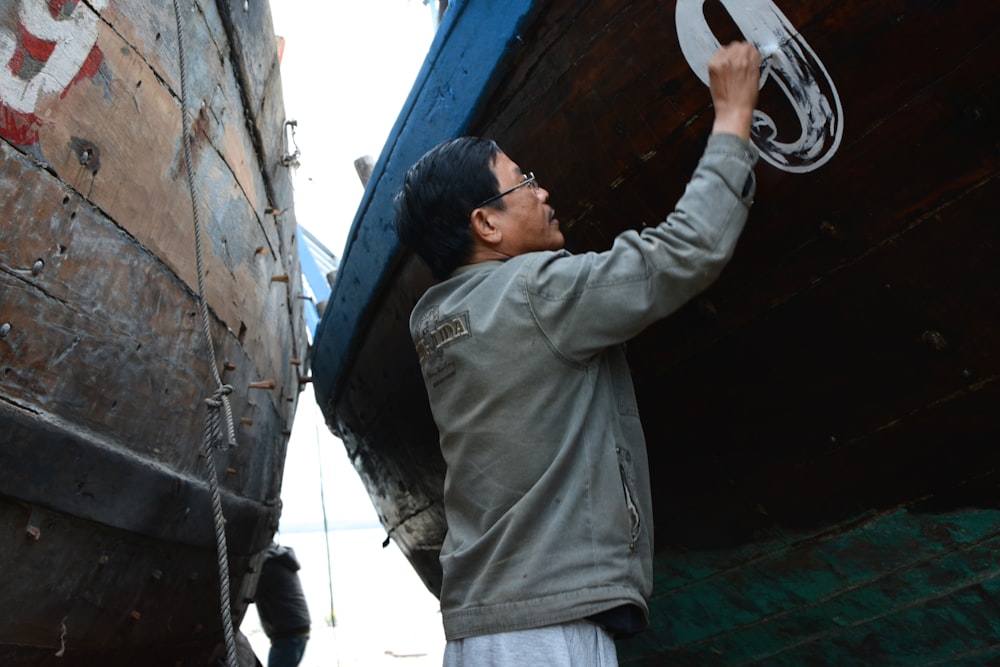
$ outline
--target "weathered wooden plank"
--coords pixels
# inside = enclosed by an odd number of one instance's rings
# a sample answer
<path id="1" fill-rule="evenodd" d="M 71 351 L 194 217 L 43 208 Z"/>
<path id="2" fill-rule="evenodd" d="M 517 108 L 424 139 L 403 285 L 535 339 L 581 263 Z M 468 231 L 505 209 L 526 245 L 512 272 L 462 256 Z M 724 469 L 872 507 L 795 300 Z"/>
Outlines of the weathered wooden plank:
<path id="1" fill-rule="evenodd" d="M 98 77 L 91 83 L 71 86 L 57 99 L 41 98 L 35 112 L 49 120 L 39 128 L 36 151 L 44 157 L 55 172 L 92 201 L 171 266 L 196 291 L 191 203 L 183 167 L 178 93 L 160 84 L 158 75 L 123 36 L 101 23 L 95 44 L 102 56 Z M 252 147 L 247 137 L 243 109 L 232 105 L 236 83 L 217 58 L 189 58 L 192 103 L 202 108 L 194 119 L 195 168 L 206 238 L 206 271 L 223 276 L 243 270 L 255 273 L 256 248 L 269 248 L 272 262 L 282 261 L 273 227 L 261 224 L 268 204 Z M 213 280 L 208 282 L 210 304 L 233 329 L 240 330 L 240 319 L 231 303 L 238 300 L 243 308 L 254 293 L 233 281 Z M 188 50 L 203 54 L 210 36 L 202 24 L 190 27 Z M 224 47 L 224 35 L 209 40 L 216 49 Z M 214 64 L 215 69 L 193 69 L 197 63 Z M 266 266 L 270 272 L 284 274 L 283 267 Z M 260 229 L 258 240 L 243 227 Z M 254 278 L 258 285 L 270 279 L 270 274 Z M 160 23 L 169 27 L 173 21 L 160 14 Z M 243 239 L 243 247 L 226 247 Z M 263 311 L 263 307 L 250 308 L 251 313 Z M 77 11 L 90 11 L 83 5 Z"/>
<path id="2" fill-rule="evenodd" d="M 5 665 L 94 664 L 120 665 L 135 664 L 137 654 L 126 647 L 137 644 L 148 647 L 142 664 L 204 664 L 221 632 L 216 564 L 202 550 L 177 545 L 170 549 L 157 548 L 153 542 L 139 542 L 119 531 L 99 528 L 69 516 L 10 503 L 6 499 L 0 502 L 0 556 L 4 563 L 4 595 L 7 600 L 32 600 L 32 614 L 12 605 L 0 605 L 0 645 L 22 645 L 10 654 L 0 647 L 0 657 Z M 241 554 L 233 554 L 234 571 L 245 571 L 252 561 Z M 236 598 L 234 616 L 241 619 L 248 603 Z M 32 645 L 44 648 L 32 656 L 24 647 Z M 39 595 L 39 582 L 45 582 L 45 595 Z M 54 654 L 65 646 L 65 658 Z M 54 569 L 62 574 L 56 579 L 50 575 Z"/>
<path id="3" fill-rule="evenodd" d="M 0 495 L 28 506 L 49 509 L 78 520 L 91 522 L 96 530 L 111 529 L 168 544 L 183 544 L 212 553 L 216 547 L 213 511 L 203 461 L 196 451 L 188 455 L 200 465 L 199 476 L 178 474 L 174 469 L 107 442 L 96 441 L 86 430 L 71 428 L 57 421 L 48 421 L 29 411 L 15 408 L 0 403 L 0 419 L 3 425 L 0 454 L 4 475 L 0 482 Z M 263 551 L 269 542 L 267 528 L 277 524 L 278 510 L 272 496 L 270 505 L 225 487 L 238 486 L 222 481 L 222 498 L 226 518 L 228 547 L 235 554 L 248 554 Z M 244 466 L 232 474 L 225 478 L 247 474 Z M 265 453 L 259 453 L 256 459 L 270 459 Z"/>
<path id="4" fill-rule="evenodd" d="M 790 664 L 878 664 L 882 655 L 912 655 L 914 664 L 947 663 L 950 655 L 989 649 L 997 632 L 996 604 L 987 596 L 952 603 L 948 598 L 975 595 L 996 578 L 992 554 L 999 538 L 996 510 L 966 511 L 935 515 L 912 509 L 900 509 L 862 521 L 844 523 L 823 536 L 770 542 L 774 550 L 737 568 L 718 568 L 708 577 L 690 575 L 705 568 L 703 562 L 732 559 L 728 552 L 660 553 L 657 571 L 674 571 L 685 562 L 693 567 L 692 574 L 677 576 L 673 585 L 659 575 L 653 603 L 658 611 L 652 633 L 655 643 L 640 640 L 623 644 L 623 664 L 652 664 L 668 656 L 672 664 L 689 665 Z M 937 614 L 942 622 L 967 629 L 966 634 L 945 637 L 919 631 Z"/>
<path id="5" fill-rule="evenodd" d="M 255 109 L 246 107 L 242 102 L 255 99 L 246 97 L 246 83 L 239 68 L 239 58 L 216 2 L 197 2 L 180 10 L 186 50 L 186 78 L 189 100 L 189 113 L 200 120 L 195 131 L 206 136 L 232 172 L 260 217 L 268 205 L 265 183 L 259 166 L 260 158 L 254 146 L 259 139 L 248 134 L 248 120 L 255 117 Z M 168 84 L 168 88 L 179 104 L 181 92 L 177 30 L 172 3 L 153 5 L 127 4 L 110 6 L 102 11 L 102 18 L 111 22 L 124 39 L 145 59 L 156 75 Z M 254 25 L 262 31 L 249 35 L 245 41 L 255 43 L 259 59 L 270 58 L 270 62 L 277 63 L 274 43 L 266 38 L 274 33 L 268 19 L 267 25 Z M 281 141 L 280 122 L 263 131 L 270 141 Z M 254 6 L 253 12 L 269 15 L 266 4 Z M 262 226 L 262 232 L 267 234 L 268 229 Z"/>
<path id="6" fill-rule="evenodd" d="M 781 312 L 744 327 L 741 341 L 717 345 L 710 356 L 701 356 L 673 368 L 672 386 L 685 387 L 667 401 L 646 399 L 664 380 L 637 367 L 636 378 L 642 413 L 662 415 L 664 419 L 646 421 L 651 460 L 658 466 L 664 520 L 673 523 L 679 497 L 735 511 L 752 525 L 773 520 L 780 511 L 820 521 L 831 512 L 926 492 L 996 463 L 994 450 L 984 444 L 998 433 L 990 418 L 1000 366 L 989 317 L 1000 282 L 996 262 L 966 262 L 971 238 L 984 249 L 996 243 L 976 216 L 992 195 L 984 191 L 961 200 L 941 223 L 953 232 L 943 239 L 931 224 L 823 285 L 812 301 L 786 305 Z M 853 294 L 849 309 L 829 307 L 843 294 Z M 697 523 L 684 529 L 708 531 L 703 513 Z M 950 442 L 951 455 L 941 461 L 941 442 Z M 758 503 L 772 516 L 752 518 Z M 716 529 L 734 532 L 733 517 Z M 848 497 L 837 492 L 841 488 L 852 489 Z"/>
<path id="7" fill-rule="evenodd" d="M 612 236 L 622 229 L 659 222 L 675 201 L 701 149 L 701 141 L 678 141 L 678 133 L 690 124 L 707 132 L 710 114 L 708 93 L 679 56 L 673 9 L 664 5 L 648 6 L 632 3 L 613 11 L 597 3 L 551 6 L 552 17 L 527 36 L 518 61 L 499 88 L 501 92 L 481 113 L 475 129 L 495 138 L 517 159 L 535 171 L 552 194 L 551 201 L 571 228 L 568 243 L 580 250 L 607 247 Z M 811 21 L 796 25 L 825 60 L 844 101 L 847 132 L 838 159 L 851 154 L 856 143 L 870 141 L 870 131 L 882 127 L 884 141 L 892 137 L 893 127 L 905 127 L 913 115 L 929 110 L 920 105 L 919 92 L 952 70 L 978 46 L 994 42 L 996 10 L 984 4 L 974 9 L 967 3 L 908 3 L 905 13 L 898 3 L 844 3 L 812 2 L 783 8 L 792 16 L 818 13 Z M 834 191 L 821 171 L 791 178 L 764 164 L 760 167 L 761 193 L 754 216 L 788 220 L 779 234 L 769 225 L 768 244 L 752 253 L 768 276 L 777 262 L 808 240 L 815 240 L 820 223 L 829 216 L 829 198 L 822 193 Z M 925 67 L 897 73 L 896 61 L 878 55 L 901 44 L 931 42 L 940 45 Z M 879 191 L 879 197 L 860 200 L 873 203 L 884 199 L 907 203 L 911 188 L 898 193 L 894 183 L 858 178 L 853 186 Z M 801 199 L 814 201 L 824 216 L 798 216 L 796 208 L 783 215 L 770 216 L 769 202 L 780 210 Z M 564 152 L 547 149 L 554 145 L 572 146 L 579 141 L 584 127 L 588 160 L 566 160 Z M 779 116 L 785 103 L 771 84 L 762 91 L 762 109 Z M 858 47 L 847 49 L 840 44 L 846 32 Z M 886 104 L 886 94 L 899 99 L 896 105 Z M 907 114 L 893 120 L 885 110 Z M 976 25 L 968 28 L 970 14 L 977 14 Z M 752 240 L 756 231 L 752 223 L 746 241 Z M 795 224 L 815 219 L 814 227 Z M 860 202 L 846 195 L 839 202 Z M 559 123 L 546 121 L 558 112 Z M 803 192 L 816 192 L 816 197 L 801 197 Z M 839 30 L 823 29 L 834 21 Z M 576 192 L 585 193 L 585 199 L 575 200 Z M 914 136 L 929 136 L 914 129 Z"/>
<path id="8" fill-rule="evenodd" d="M 2 342 L 6 368 L 5 398 L 37 412 L 54 415 L 115 442 L 130 433 L 132 449 L 190 471 L 198 461 L 172 459 L 189 453 L 163 438 L 201 442 L 203 411 L 198 396 L 209 396 L 211 379 L 196 298 L 161 262 L 72 192 L 1 144 L 0 181 L 4 188 L 20 188 L 21 197 L 5 199 L 0 208 L 3 237 L 20 239 L 17 244 L 0 247 L 5 318 L 12 328 Z M 287 414 L 288 405 L 269 400 L 267 393 L 251 396 L 247 386 L 261 374 L 233 333 L 218 325 L 212 330 L 219 357 L 237 366 L 227 377 L 239 382 L 232 403 L 237 416 L 258 416 L 258 426 L 242 428 L 242 436 L 252 442 L 275 435 L 259 431 L 274 420 L 274 414 Z M 247 338 L 256 339 L 258 349 L 266 348 L 283 328 L 265 322 Z M 189 386 L 203 387 L 197 395 L 188 393 Z M 115 271 L 101 269 L 113 260 Z"/>
<path id="9" fill-rule="evenodd" d="M 103 7 L 100 11 L 100 18 L 146 62 L 149 68 L 176 97 L 180 97 L 179 43 L 177 37 L 177 28 L 172 2 L 149 2 L 145 3 L 114 3 Z M 182 4 L 181 15 L 186 25 L 199 24 L 199 32 L 211 32 L 200 8 L 200 2 Z M 192 34 L 188 39 L 205 39 Z M 209 51 L 203 51 L 198 54 L 203 55 Z"/>
<path id="10" fill-rule="evenodd" d="M 279 66 L 276 56 L 276 42 L 260 39 L 260 35 L 275 35 L 268 5 L 261 3 L 255 5 L 218 1 L 217 6 L 221 20 L 231 38 L 230 42 L 235 54 L 232 59 L 238 77 L 242 84 L 253 117 L 259 116 L 263 101 L 271 94 L 269 88 L 273 83 L 274 70 Z M 281 137 L 272 132 L 270 139 Z"/>
<path id="11" fill-rule="evenodd" d="M 0 399 L 0 523 L 5 605 L 0 612 L 0 664 L 208 664 L 221 639 L 214 529 L 202 452 L 205 403 L 214 388 L 197 296 L 192 208 L 182 150 L 177 36 L 171 3 L 49 3 L 25 0 L 0 7 L 0 26 L 5 48 L 0 94 L 0 189 L 11 195 L 0 200 L 0 345 L 3 390 Z M 239 448 L 215 454 L 226 519 L 234 616 L 238 623 L 256 582 L 253 566 L 276 528 L 283 459 L 300 384 L 293 359 L 304 357 L 298 278 L 294 214 L 285 217 L 287 239 L 281 238 L 270 208 L 276 191 L 290 208 L 291 186 L 286 169 L 262 161 L 230 58 L 229 39 L 214 4 L 184 6 L 189 106 L 193 111 L 194 176 L 201 222 L 211 337 L 223 382 L 229 382 Z M 280 93 L 255 131 L 272 144 L 281 142 Z M 260 59 L 276 62 L 271 32 L 258 36 Z M 274 380 L 273 390 L 252 389 L 252 381 Z"/>
<path id="12" fill-rule="evenodd" d="M 31 151 L 47 160 L 52 169 L 176 271 L 192 289 L 197 290 L 191 204 L 184 173 L 180 139 L 180 117 L 174 90 L 162 85 L 158 75 L 134 47 L 141 39 L 151 39 L 157 56 L 171 55 L 156 47 L 177 35 L 161 32 L 173 25 L 172 8 L 165 3 L 152 21 L 128 23 L 111 7 L 115 30 L 99 22 L 94 47 L 100 65 L 97 77 L 68 87 L 60 96 L 41 96 L 34 112 L 49 119 L 40 126 Z M 273 221 L 265 212 L 269 204 L 243 119 L 234 79 L 217 58 L 202 59 L 218 69 L 189 71 L 195 100 L 206 99 L 200 122 L 195 124 L 196 174 L 203 227 L 203 246 L 210 306 L 237 335 L 253 322 L 267 323 L 265 313 L 293 312 L 300 304 L 285 284 L 270 282 L 272 276 L 298 276 L 297 254 L 283 252 Z M 259 371 L 260 377 L 279 378 L 287 393 L 274 396 L 279 402 L 297 394 L 297 376 L 288 361 L 303 356 L 290 339 L 278 342 L 286 357 Z M 204 23 L 189 27 L 188 48 L 206 53 L 205 42 L 224 49 L 225 35 L 213 35 Z M 268 360 L 270 343 L 265 337 L 250 336 L 247 343 L 251 357 Z M 216 145 L 198 151 L 203 134 Z M 145 27 L 134 35 L 119 31 L 136 25 Z M 290 184 L 285 173 L 282 189 L 290 198 Z M 140 18 L 152 19 L 139 7 Z M 216 16 L 216 34 L 222 29 Z M 106 137 L 97 146 L 94 137 Z M 74 11 L 91 11 L 85 5 Z"/>

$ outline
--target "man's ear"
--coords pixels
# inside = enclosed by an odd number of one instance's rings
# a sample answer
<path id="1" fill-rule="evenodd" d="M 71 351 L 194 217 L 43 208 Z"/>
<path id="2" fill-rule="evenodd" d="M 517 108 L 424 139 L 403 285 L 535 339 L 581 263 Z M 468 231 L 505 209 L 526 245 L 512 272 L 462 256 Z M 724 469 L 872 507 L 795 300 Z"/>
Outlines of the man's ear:
<path id="1" fill-rule="evenodd" d="M 470 216 L 470 224 L 474 238 L 480 243 L 488 247 L 494 247 L 502 241 L 502 232 L 498 226 L 496 226 L 490 210 L 485 207 L 481 207 L 473 210 Z"/>

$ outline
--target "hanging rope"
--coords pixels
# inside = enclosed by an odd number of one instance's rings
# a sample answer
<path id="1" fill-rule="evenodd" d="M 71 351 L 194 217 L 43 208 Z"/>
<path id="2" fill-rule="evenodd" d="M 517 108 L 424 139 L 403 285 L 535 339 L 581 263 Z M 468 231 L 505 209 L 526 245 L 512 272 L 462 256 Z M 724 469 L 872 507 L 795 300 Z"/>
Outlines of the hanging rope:
<path id="1" fill-rule="evenodd" d="M 218 447 L 224 450 L 236 446 L 232 414 L 228 396 L 232 391 L 232 387 L 223 383 L 219 372 L 211 335 L 209 314 L 205 291 L 200 229 L 200 219 L 194 182 L 191 152 L 190 127 L 188 116 L 185 52 L 181 16 L 178 0 L 172 0 L 178 37 L 183 143 L 186 172 L 192 204 L 199 296 L 204 336 L 207 344 L 212 372 L 217 388 L 212 397 L 204 399 L 207 407 L 204 436 L 204 450 L 214 518 L 220 585 L 220 606 L 227 653 L 227 666 L 237 667 L 235 632 L 232 619 L 228 556 L 225 533 L 225 524 L 213 451 Z M 222 419 L 223 414 L 225 418 L 225 439 L 223 435 Z"/>
<path id="2" fill-rule="evenodd" d="M 235 633 L 230 604 L 230 587 L 228 557 L 225 535 L 225 523 L 214 459 L 214 452 L 216 447 L 223 444 L 223 438 L 219 408 L 228 402 L 227 395 L 233 390 L 230 386 L 224 385 L 219 387 L 211 398 L 205 399 L 208 409 L 206 413 L 204 441 L 205 460 L 207 468 L 215 528 L 220 582 L 220 605 L 227 650 L 227 664 L 231 667 L 237 667 Z"/>
<path id="3" fill-rule="evenodd" d="M 327 560 L 330 612 L 328 619 L 328 624 L 332 627 L 336 627 L 336 622 L 332 582 L 332 567 L 328 525 L 326 509 L 322 468 L 322 453 L 320 443 L 319 428 L 317 425 L 316 430 L 316 438 L 318 454 L 317 461 L 319 474 L 321 506 L 322 511 Z"/>

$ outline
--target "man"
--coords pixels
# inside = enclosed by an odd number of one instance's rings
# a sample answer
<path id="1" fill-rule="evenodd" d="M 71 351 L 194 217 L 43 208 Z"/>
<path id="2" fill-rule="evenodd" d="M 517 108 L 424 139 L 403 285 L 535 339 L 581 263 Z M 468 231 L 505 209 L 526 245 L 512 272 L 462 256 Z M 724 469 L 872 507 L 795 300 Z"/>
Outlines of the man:
<path id="1" fill-rule="evenodd" d="M 303 657 L 309 636 L 311 620 L 298 572 L 301 567 L 292 548 L 272 543 L 267 550 L 258 581 L 255 600 L 262 627 L 271 642 L 267 667 L 297 667 Z"/>
<path id="2" fill-rule="evenodd" d="M 652 589 L 652 515 L 647 455 L 622 344 L 653 322 L 670 314 L 712 283 L 732 255 L 756 189 L 752 172 L 758 154 L 748 141 L 759 80 L 760 55 L 752 46 L 741 42 L 720 49 L 710 64 L 711 89 L 716 117 L 703 157 L 675 211 L 657 227 L 620 234 L 608 252 L 571 255 L 563 250 L 564 239 L 546 190 L 490 141 L 466 137 L 434 147 L 412 167 L 396 200 L 396 228 L 402 242 L 423 258 L 441 283 L 430 288 L 413 310 L 410 325 L 447 466 L 444 501 L 448 530 L 440 556 L 443 573 L 441 605 L 446 638 L 445 665 L 564 666 L 618 664 L 612 637 L 633 635 L 648 626 L 647 598 Z"/>

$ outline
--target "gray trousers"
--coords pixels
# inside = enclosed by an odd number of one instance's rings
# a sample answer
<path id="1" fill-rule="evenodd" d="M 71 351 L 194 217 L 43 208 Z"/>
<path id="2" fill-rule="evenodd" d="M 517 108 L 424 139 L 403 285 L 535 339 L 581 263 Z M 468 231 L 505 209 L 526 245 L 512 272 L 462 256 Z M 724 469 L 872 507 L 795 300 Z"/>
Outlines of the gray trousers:
<path id="1" fill-rule="evenodd" d="M 445 649 L 443 667 L 619 667 L 614 641 L 609 633 L 601 627 L 591 622 L 582 620 L 564 624 L 513 632 L 476 636 L 448 642 Z"/>

